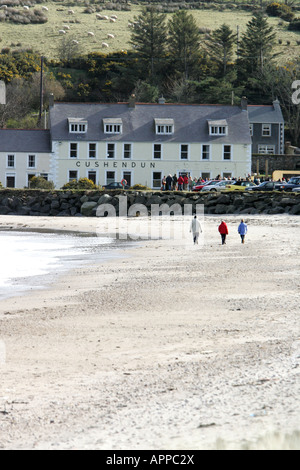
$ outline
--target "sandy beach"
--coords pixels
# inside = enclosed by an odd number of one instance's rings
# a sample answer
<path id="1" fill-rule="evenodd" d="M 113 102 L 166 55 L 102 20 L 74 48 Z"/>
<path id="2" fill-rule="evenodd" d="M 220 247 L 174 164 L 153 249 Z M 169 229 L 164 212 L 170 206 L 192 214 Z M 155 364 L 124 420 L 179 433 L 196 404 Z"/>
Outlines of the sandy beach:
<path id="1" fill-rule="evenodd" d="M 300 338 L 299 332 L 300 246 L 300 216 L 275 215 L 271 216 L 245 216 L 249 231 L 243 246 L 236 230 L 241 217 L 224 216 L 229 228 L 228 243 L 222 247 L 217 228 L 221 217 L 207 216 L 204 221 L 203 244 L 194 246 L 192 242 L 181 244 L 172 240 L 145 240 L 137 246 L 119 252 L 119 257 L 100 263 L 91 263 L 68 272 L 44 289 L 0 301 L 0 343 L 5 350 L 5 360 L 0 361 L 0 449 L 80 449 L 131 450 L 218 449 L 300 448 L 299 402 Z M 22 230 L 40 229 L 95 233 L 99 228 L 99 220 L 91 218 L 61 218 L 0 216 L 0 229 Z"/>

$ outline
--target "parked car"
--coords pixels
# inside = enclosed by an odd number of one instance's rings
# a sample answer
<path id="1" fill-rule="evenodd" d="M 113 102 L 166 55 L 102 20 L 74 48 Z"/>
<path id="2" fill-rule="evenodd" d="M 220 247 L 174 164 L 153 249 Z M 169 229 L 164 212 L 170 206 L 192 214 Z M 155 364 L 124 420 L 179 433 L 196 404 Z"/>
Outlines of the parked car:
<path id="1" fill-rule="evenodd" d="M 299 186 L 292 189 L 293 192 L 300 192 L 300 184 Z"/>
<path id="2" fill-rule="evenodd" d="M 221 191 L 226 189 L 228 185 L 229 185 L 234 182 L 230 180 L 224 180 L 222 181 L 214 182 L 214 184 L 208 184 L 202 187 L 201 192 L 208 191 L 216 192 Z"/>
<path id="3" fill-rule="evenodd" d="M 236 191 L 234 190 L 243 191 L 247 188 L 251 188 L 257 186 L 256 184 L 251 181 L 237 181 L 237 180 L 233 182 L 233 183 L 226 187 L 226 190 L 231 191 Z"/>
<path id="4" fill-rule="evenodd" d="M 284 190 L 284 189 L 286 185 L 285 183 L 274 182 L 270 181 L 266 181 L 256 186 L 251 187 L 253 186 L 247 187 L 244 189 L 247 191 L 280 191 Z"/>
<path id="5" fill-rule="evenodd" d="M 287 191 L 291 191 L 295 188 L 300 188 L 300 176 L 296 176 L 298 177 L 292 177 L 289 181 L 289 182 L 285 184 L 284 190 Z"/>
<path id="6" fill-rule="evenodd" d="M 128 185 L 124 185 L 120 182 L 113 182 L 107 185 L 103 186 L 103 188 L 107 190 L 122 189 L 129 189 L 129 187 Z"/>
<path id="7" fill-rule="evenodd" d="M 198 192 L 202 190 L 204 186 L 215 184 L 219 182 L 219 180 L 212 180 L 204 182 L 203 182 L 199 184 L 196 184 L 192 189 L 192 191 Z"/>

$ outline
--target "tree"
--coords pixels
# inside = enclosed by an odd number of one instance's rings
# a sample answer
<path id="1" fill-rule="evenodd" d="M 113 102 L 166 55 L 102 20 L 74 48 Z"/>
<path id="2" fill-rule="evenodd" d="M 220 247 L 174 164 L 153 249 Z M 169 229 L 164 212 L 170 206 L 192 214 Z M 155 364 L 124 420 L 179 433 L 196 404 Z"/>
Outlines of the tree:
<path id="1" fill-rule="evenodd" d="M 243 36 L 239 45 L 237 65 L 238 65 L 238 71 L 240 78 L 247 79 L 249 75 L 254 76 L 259 72 L 263 72 L 264 67 L 272 62 L 272 60 L 275 56 L 273 49 L 275 42 L 276 35 L 273 31 L 273 27 L 268 25 L 268 23 L 262 12 L 257 12 L 247 25 L 247 29 Z"/>
<path id="2" fill-rule="evenodd" d="M 206 46 L 209 54 L 213 60 L 217 63 L 219 68 L 222 72 L 222 75 L 225 76 L 228 68 L 228 64 L 232 61 L 233 55 L 233 46 L 236 40 L 236 36 L 235 35 L 228 25 L 224 24 L 221 27 L 214 31 L 206 42 Z"/>
<path id="3" fill-rule="evenodd" d="M 199 29 L 192 14 L 188 14 L 185 10 L 178 10 L 169 21 L 168 25 L 169 33 L 168 43 L 169 47 L 169 52 L 171 56 L 175 61 L 179 70 L 184 74 L 185 79 L 188 79 L 190 74 L 190 69 L 196 64 L 199 54 L 200 36 Z"/>
<path id="4" fill-rule="evenodd" d="M 154 76 L 154 62 L 162 59 L 165 54 L 165 46 L 167 37 L 166 33 L 165 14 L 160 14 L 154 6 L 147 7 L 149 8 L 144 8 L 142 12 L 139 16 L 134 18 L 133 27 L 130 43 L 133 46 L 134 50 L 138 52 L 140 56 L 146 59 L 150 64 L 151 75 Z"/>

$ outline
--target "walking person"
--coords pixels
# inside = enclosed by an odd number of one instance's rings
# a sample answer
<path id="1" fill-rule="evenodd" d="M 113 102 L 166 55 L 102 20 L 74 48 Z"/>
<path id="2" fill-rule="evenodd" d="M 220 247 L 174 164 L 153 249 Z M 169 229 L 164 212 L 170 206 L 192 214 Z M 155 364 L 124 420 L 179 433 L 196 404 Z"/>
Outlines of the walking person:
<path id="1" fill-rule="evenodd" d="M 240 223 L 238 228 L 238 232 L 240 235 L 241 239 L 241 243 L 244 244 L 245 242 L 245 236 L 247 233 L 248 229 L 247 225 L 244 221 L 244 219 L 242 219 Z"/>
<path id="2" fill-rule="evenodd" d="M 193 238 L 194 244 L 198 244 L 199 234 L 202 233 L 202 228 L 200 223 L 198 220 L 196 215 L 195 215 L 191 222 L 190 231 L 193 235 Z"/>
<path id="3" fill-rule="evenodd" d="M 226 244 L 226 238 L 229 232 L 228 233 L 228 228 L 226 223 L 222 219 L 220 226 L 219 224 L 218 230 L 221 236 L 222 241 L 222 245 Z"/>
<path id="4" fill-rule="evenodd" d="M 178 179 L 176 173 L 175 173 L 172 180 L 173 188 L 174 191 L 178 190 L 177 189 L 177 183 Z"/>

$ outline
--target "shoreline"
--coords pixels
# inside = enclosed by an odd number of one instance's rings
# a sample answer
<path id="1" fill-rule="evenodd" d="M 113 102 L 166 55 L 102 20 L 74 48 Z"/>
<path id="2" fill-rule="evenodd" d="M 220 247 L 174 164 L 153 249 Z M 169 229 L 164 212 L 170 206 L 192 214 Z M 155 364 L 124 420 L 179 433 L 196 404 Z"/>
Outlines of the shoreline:
<path id="1" fill-rule="evenodd" d="M 3 379 L 0 386 L 0 449 L 201 449 L 254 447 L 275 445 L 278 449 L 288 445 L 286 436 L 299 432 L 299 415 L 298 406 L 299 386 L 298 371 L 300 353 L 298 292 L 300 284 L 300 274 L 297 258 L 300 246 L 299 235 L 300 218 L 296 216 L 247 216 L 249 231 L 245 245 L 241 245 L 236 230 L 237 217 L 224 216 L 230 231 L 227 245 L 222 247 L 216 227 L 221 217 L 204 216 L 204 246 L 181 246 L 169 240 L 145 240 L 140 246 L 120 252 L 121 257 L 102 264 L 92 263 L 72 271 L 44 291 L 5 300 L 0 302 L 0 339 L 6 347 L 6 360 L 0 366 Z M 0 229 L 5 223 L 14 228 L 26 224 L 32 227 L 93 231 L 97 222 L 92 219 L 77 220 L 5 216 L 0 218 Z M 278 438 L 271 443 L 265 439 L 269 434 Z"/>

